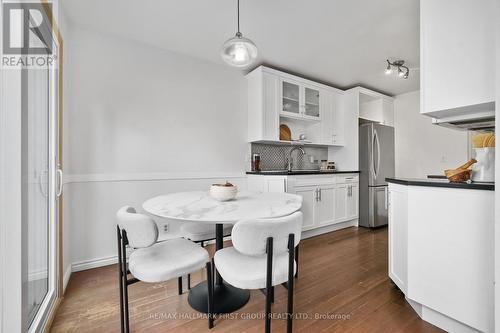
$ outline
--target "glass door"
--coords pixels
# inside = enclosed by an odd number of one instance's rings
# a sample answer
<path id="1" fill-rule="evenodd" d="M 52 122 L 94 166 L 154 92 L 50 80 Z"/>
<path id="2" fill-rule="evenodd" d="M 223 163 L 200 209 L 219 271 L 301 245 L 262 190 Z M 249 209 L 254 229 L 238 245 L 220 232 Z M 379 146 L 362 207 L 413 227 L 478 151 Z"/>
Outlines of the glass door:
<path id="1" fill-rule="evenodd" d="M 310 87 L 305 87 L 304 94 L 304 115 L 312 117 L 319 118 L 320 116 L 320 92 L 318 89 L 308 88 Z"/>
<path id="2" fill-rule="evenodd" d="M 49 246 L 49 234 L 51 214 L 50 209 L 50 198 L 53 194 L 50 184 L 53 179 L 50 162 L 50 142 L 49 131 L 50 124 L 49 95 L 49 69 L 26 69 L 23 77 L 26 96 L 26 107 L 23 111 L 23 175 L 24 182 L 22 200 L 24 216 L 23 220 L 26 236 L 26 244 L 25 248 L 27 253 L 26 270 L 27 275 L 24 282 L 25 298 L 24 310 L 28 326 L 32 323 L 49 290 L 49 265 L 50 261 Z"/>
<path id="3" fill-rule="evenodd" d="M 22 307 L 23 326 L 27 328 L 29 332 L 37 332 L 44 328 L 57 298 L 58 264 L 57 247 L 58 241 L 57 234 L 58 226 L 57 201 L 62 189 L 62 172 L 57 168 L 58 156 L 58 134 L 59 90 L 58 69 L 53 67 L 46 68 L 22 68 L 22 107 L 21 124 L 22 132 L 21 136 L 22 156 L 21 160 L 22 176 L 21 201 L 22 215 Z M 53 50 L 57 55 L 57 46 L 54 40 Z"/>
<path id="4" fill-rule="evenodd" d="M 300 88 L 299 84 L 288 81 L 282 80 L 282 106 L 281 113 L 293 115 L 297 116 L 301 113 L 300 92 Z"/>

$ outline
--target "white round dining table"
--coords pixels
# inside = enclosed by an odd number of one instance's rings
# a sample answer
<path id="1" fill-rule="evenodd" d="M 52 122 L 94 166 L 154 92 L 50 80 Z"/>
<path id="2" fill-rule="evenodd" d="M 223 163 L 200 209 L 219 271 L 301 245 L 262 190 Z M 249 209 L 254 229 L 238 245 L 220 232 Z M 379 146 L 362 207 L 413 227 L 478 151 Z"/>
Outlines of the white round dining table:
<path id="1" fill-rule="evenodd" d="M 301 209 L 302 203 L 302 197 L 294 194 L 284 193 L 239 192 L 234 200 L 223 202 L 217 201 L 210 196 L 208 191 L 191 191 L 163 195 L 152 198 L 143 203 L 143 209 L 150 214 L 160 217 L 181 221 L 190 221 L 215 224 L 216 251 L 223 248 L 223 224 L 235 224 L 238 220 L 249 219 L 269 219 L 289 215 Z M 250 295 L 249 291 L 236 288 L 224 282 L 220 275 L 216 273 L 214 293 L 214 312 L 218 314 L 236 311 L 248 302 Z M 208 313 L 208 293 L 205 281 L 190 289 L 188 300 L 189 304 L 196 310 L 203 313 Z"/>

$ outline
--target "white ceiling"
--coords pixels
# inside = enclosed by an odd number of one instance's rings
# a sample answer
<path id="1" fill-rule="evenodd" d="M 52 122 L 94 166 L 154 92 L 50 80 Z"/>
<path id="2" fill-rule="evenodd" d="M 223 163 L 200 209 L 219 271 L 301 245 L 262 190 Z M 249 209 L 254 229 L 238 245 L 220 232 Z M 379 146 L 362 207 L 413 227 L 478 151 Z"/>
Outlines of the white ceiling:
<path id="1" fill-rule="evenodd" d="M 259 62 L 342 88 L 361 85 L 394 95 L 419 89 L 419 70 L 411 70 L 409 80 L 384 75 L 385 59 L 404 59 L 410 68 L 419 68 L 419 0 L 240 0 L 241 20 L 241 30 L 244 36 L 253 40 L 259 49 Z M 64 0 L 63 9 L 71 22 L 91 28 L 104 31 L 180 53 L 222 64 L 219 52 L 224 41 L 233 36 L 236 30 L 236 0 Z"/>

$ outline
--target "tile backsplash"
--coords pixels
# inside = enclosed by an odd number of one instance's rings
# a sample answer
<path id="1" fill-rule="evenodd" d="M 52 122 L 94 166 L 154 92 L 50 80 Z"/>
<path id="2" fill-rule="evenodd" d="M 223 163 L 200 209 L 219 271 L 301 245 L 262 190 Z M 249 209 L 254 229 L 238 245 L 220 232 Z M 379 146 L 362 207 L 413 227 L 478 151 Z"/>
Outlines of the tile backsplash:
<path id="1" fill-rule="evenodd" d="M 287 168 L 287 160 L 290 152 L 296 145 L 275 145 L 256 143 L 251 143 L 251 154 L 260 154 L 261 158 L 261 170 L 265 171 L 268 170 L 283 170 Z M 310 147 L 302 146 L 306 154 L 302 155 L 298 149 L 293 154 L 294 169 L 319 169 L 319 161 L 328 159 L 328 148 L 324 147 Z M 311 163 L 309 158 L 312 156 L 315 162 Z"/>

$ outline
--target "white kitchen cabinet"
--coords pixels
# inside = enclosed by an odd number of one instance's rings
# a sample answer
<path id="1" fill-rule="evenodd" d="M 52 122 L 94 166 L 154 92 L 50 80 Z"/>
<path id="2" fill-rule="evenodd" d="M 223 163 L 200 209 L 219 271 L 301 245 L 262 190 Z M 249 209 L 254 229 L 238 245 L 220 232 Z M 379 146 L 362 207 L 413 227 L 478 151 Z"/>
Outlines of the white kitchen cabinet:
<path id="1" fill-rule="evenodd" d="M 308 141 L 302 144 L 307 145 L 341 146 L 345 145 L 344 132 L 346 119 L 343 108 L 343 91 L 318 83 L 266 67 L 260 66 L 246 76 L 248 85 L 248 142 L 280 143 L 285 144 L 290 142 L 279 140 L 279 128 L 281 124 L 287 125 L 291 130 L 292 140 L 298 140 L 301 134 L 305 134 Z"/>
<path id="2" fill-rule="evenodd" d="M 317 194 L 317 187 L 313 186 L 304 186 L 302 187 L 298 187 L 294 189 L 293 193 L 302 196 L 303 200 L 301 210 L 303 214 L 303 221 L 302 230 L 307 230 L 311 229 L 315 227 L 315 222 L 317 218 L 316 216 L 317 208 L 316 210 Z"/>
<path id="3" fill-rule="evenodd" d="M 358 109 L 359 117 L 361 120 L 380 123 L 389 126 L 394 126 L 394 106 L 393 108 L 394 101 L 392 97 L 361 87 L 356 87 L 349 90 L 349 92 L 354 93 L 356 100 L 355 105 Z"/>
<path id="4" fill-rule="evenodd" d="M 343 96 L 335 91 L 322 91 L 320 96 L 321 98 L 321 113 L 322 117 L 321 126 L 321 139 L 324 143 L 343 146 L 345 144 L 344 135 L 345 124 L 344 121 L 345 117 L 344 113 L 342 100 Z"/>
<path id="5" fill-rule="evenodd" d="M 256 175 L 247 175 L 247 187 L 249 191 L 260 192 L 274 192 L 283 193 L 287 191 L 287 176 L 280 176 L 272 175 L 274 176 Z"/>
<path id="6" fill-rule="evenodd" d="M 328 225 L 335 223 L 335 185 L 321 185 L 319 186 L 297 186 L 290 192 L 296 194 L 303 196 L 303 202 L 302 211 L 304 215 L 303 230 L 307 230 Z"/>
<path id="7" fill-rule="evenodd" d="M 408 224 L 407 190 L 405 186 L 393 184 L 389 184 L 389 219 L 388 223 L 389 261 L 389 276 L 405 295 L 407 291 L 407 278 L 408 264 L 407 260 Z"/>
<path id="8" fill-rule="evenodd" d="M 301 211 L 304 213 L 303 229 L 304 231 L 323 227 L 343 222 L 357 220 L 359 213 L 359 176 L 356 174 L 339 174 L 296 176 L 261 175 L 249 174 L 247 177 L 247 186 L 249 191 L 266 192 L 285 192 L 297 194 L 302 196 L 303 200 Z"/>
<path id="9" fill-rule="evenodd" d="M 494 65 L 495 61 L 495 0 L 479 0 L 475 1 L 465 0 L 420 0 L 420 53 L 421 113 L 439 119 L 461 116 L 472 113 L 480 114 L 489 113 L 494 115 L 495 85 Z"/>
<path id="10" fill-rule="evenodd" d="M 340 185 L 336 185 L 336 190 L 335 188 L 336 193 L 335 204 L 335 221 L 338 222 L 342 222 L 346 220 L 347 220 L 347 207 L 348 189 L 348 185 L 346 184 L 338 184 Z"/>
<path id="11" fill-rule="evenodd" d="M 315 225 L 320 226 L 329 225 L 335 222 L 335 185 L 325 186 L 326 185 L 318 187 L 316 206 L 315 207 L 317 212 L 315 221 Z"/>
<path id="12" fill-rule="evenodd" d="M 274 74 L 259 70 L 255 70 L 247 75 L 248 107 L 248 142 L 263 141 L 279 141 L 279 113 L 278 109 L 280 90 L 280 78 Z"/>
<path id="13" fill-rule="evenodd" d="M 477 189 L 406 185 L 389 183 L 389 276 L 403 292 L 407 300 L 421 318 L 447 331 L 454 332 L 494 332 L 494 255 L 495 191 Z"/>
<path id="14" fill-rule="evenodd" d="M 337 183 L 335 187 L 335 191 L 336 195 L 335 200 L 335 222 L 337 223 L 358 218 L 359 214 L 359 175 L 339 175 L 337 178 Z"/>
<path id="15" fill-rule="evenodd" d="M 317 121 L 321 120 L 321 104 L 323 100 L 321 97 L 321 88 L 313 85 L 307 84 L 303 81 L 286 78 L 281 78 L 280 82 L 281 92 L 281 99 L 280 116 L 289 117 L 300 119 L 317 120 Z"/>

